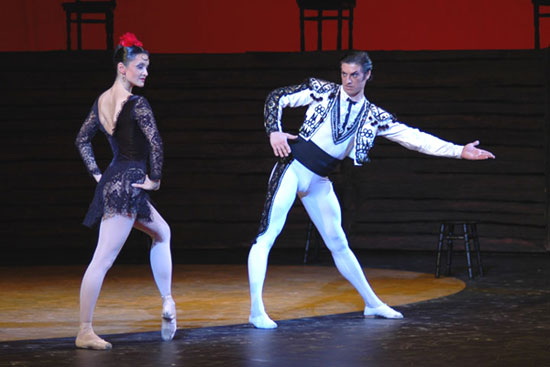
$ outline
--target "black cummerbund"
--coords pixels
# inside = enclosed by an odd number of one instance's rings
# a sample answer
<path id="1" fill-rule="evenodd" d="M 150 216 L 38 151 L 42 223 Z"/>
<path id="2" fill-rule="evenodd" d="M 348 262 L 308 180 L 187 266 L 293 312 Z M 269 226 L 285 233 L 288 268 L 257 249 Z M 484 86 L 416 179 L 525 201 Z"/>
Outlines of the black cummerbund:
<path id="1" fill-rule="evenodd" d="M 308 141 L 299 136 L 298 139 L 293 141 L 289 140 L 292 152 L 292 156 L 302 164 L 313 172 L 320 176 L 325 177 L 333 171 L 341 161 L 338 159 L 331 156 L 310 140 Z"/>

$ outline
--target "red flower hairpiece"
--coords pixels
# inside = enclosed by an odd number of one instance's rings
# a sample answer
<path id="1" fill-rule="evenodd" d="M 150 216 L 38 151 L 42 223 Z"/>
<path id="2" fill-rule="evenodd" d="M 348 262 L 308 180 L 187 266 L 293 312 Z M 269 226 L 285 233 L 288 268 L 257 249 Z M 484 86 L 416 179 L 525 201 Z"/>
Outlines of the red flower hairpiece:
<path id="1" fill-rule="evenodd" d="M 143 46 L 142 42 L 138 40 L 134 33 L 127 32 L 120 37 L 120 41 L 119 44 L 125 47 L 129 47 L 134 46 L 142 47 Z"/>

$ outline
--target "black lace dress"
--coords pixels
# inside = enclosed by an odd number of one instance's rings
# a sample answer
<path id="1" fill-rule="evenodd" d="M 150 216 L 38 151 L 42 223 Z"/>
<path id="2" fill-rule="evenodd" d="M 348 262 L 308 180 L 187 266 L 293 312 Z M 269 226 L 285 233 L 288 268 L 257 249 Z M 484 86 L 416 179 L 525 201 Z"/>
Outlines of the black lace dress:
<path id="1" fill-rule="evenodd" d="M 113 152 L 113 159 L 105 171 L 96 187 L 95 194 L 82 224 L 91 227 L 96 224 L 102 217 L 107 218 L 115 215 L 134 216 L 140 220 L 151 221 L 151 211 L 148 203 L 149 195 L 145 190 L 133 187 L 132 183 L 143 183 L 147 172 L 147 161 L 149 161 L 150 170 L 149 177 L 153 180 L 160 180 L 163 161 L 163 146 L 150 105 L 144 97 L 131 95 L 123 105 L 117 118 L 114 131 L 112 135 L 107 132 L 99 121 L 98 106 L 97 98 L 78 134 L 75 142 L 88 171 L 92 175 L 101 173 L 94 156 L 91 141 L 99 129 L 106 135 Z"/>

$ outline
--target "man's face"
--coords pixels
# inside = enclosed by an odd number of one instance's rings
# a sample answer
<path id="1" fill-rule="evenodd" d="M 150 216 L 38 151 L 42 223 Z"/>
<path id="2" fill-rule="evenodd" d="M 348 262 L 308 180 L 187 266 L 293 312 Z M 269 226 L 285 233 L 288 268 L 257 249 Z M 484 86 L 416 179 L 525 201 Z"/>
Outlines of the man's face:
<path id="1" fill-rule="evenodd" d="M 357 64 L 353 63 L 341 63 L 341 74 L 342 84 L 345 92 L 351 97 L 360 97 L 364 94 L 364 90 L 366 83 L 370 76 L 371 71 L 370 70 L 366 73 L 363 72 L 361 66 Z"/>

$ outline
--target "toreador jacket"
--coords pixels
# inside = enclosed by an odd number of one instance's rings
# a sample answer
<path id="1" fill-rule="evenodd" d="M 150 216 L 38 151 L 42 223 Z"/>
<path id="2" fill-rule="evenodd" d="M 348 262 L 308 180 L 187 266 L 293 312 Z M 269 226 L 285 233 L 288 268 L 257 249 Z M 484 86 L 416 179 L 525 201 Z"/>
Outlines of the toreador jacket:
<path id="1" fill-rule="evenodd" d="M 354 146 L 348 156 L 359 166 L 369 161 L 368 154 L 374 143 L 375 137 L 380 135 L 409 149 L 418 151 L 425 154 L 453 158 L 460 158 L 463 147 L 443 140 L 397 121 L 393 115 L 366 100 L 367 107 L 363 111 L 355 136 Z M 305 120 L 299 130 L 299 136 L 308 141 L 328 117 L 330 120 L 330 111 L 339 96 L 341 85 L 314 78 L 311 78 L 302 84 L 275 89 L 268 95 L 264 108 L 264 124 L 267 134 L 277 131 L 282 132 L 282 112 L 285 107 L 297 107 L 309 105 L 305 115 Z"/>

